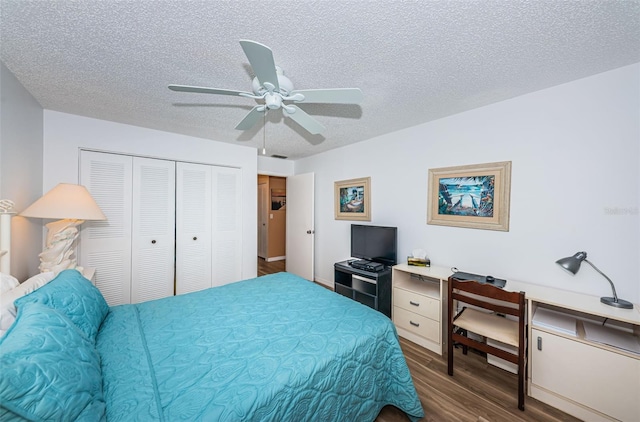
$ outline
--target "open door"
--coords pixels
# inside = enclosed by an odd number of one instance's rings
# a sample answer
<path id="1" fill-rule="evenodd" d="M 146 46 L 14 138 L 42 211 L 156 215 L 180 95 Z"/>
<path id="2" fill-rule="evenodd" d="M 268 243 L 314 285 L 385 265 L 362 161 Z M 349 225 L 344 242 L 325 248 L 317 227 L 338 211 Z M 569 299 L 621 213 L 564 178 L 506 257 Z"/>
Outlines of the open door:
<path id="1" fill-rule="evenodd" d="M 307 173 L 299 175 L 287 177 L 286 186 L 286 205 L 287 209 L 286 218 L 286 271 L 314 282 L 314 173 Z"/>
<path id="2" fill-rule="evenodd" d="M 266 183 L 258 184 L 258 257 L 265 259 L 267 259 L 268 228 L 267 225 L 268 221 L 269 203 L 268 186 Z"/>

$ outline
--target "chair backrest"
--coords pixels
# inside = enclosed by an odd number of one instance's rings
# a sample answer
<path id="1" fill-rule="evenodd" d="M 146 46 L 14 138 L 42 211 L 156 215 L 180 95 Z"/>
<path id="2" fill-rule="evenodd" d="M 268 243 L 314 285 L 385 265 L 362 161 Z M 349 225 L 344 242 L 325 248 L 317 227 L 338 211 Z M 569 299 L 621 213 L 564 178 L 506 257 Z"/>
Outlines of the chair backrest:
<path id="1" fill-rule="evenodd" d="M 466 347 L 470 347 L 506 360 L 517 365 L 518 369 L 518 408 L 524 411 L 524 400 L 526 363 L 525 304 L 525 292 L 510 292 L 489 284 L 483 284 L 476 281 L 462 281 L 449 276 L 448 283 L 449 287 L 447 328 L 448 356 L 448 374 L 453 375 L 453 341 L 463 345 L 463 353 L 466 354 Z M 468 331 L 509 344 L 517 348 L 517 355 L 467 336 Z M 459 314 L 454 316 L 453 301 L 464 303 L 489 310 L 494 313 L 481 312 L 465 306 Z M 508 321 L 499 315 L 512 315 L 518 317 L 518 323 Z M 455 324 L 463 330 L 454 332 Z"/>
<path id="2" fill-rule="evenodd" d="M 524 318 L 525 302 L 525 292 L 510 292 L 495 286 L 488 284 L 483 284 L 476 281 L 468 280 L 463 281 L 450 277 L 448 281 L 449 283 L 449 294 L 450 300 L 455 300 L 486 309 L 502 314 L 507 314 L 515 316 L 519 318 Z"/>

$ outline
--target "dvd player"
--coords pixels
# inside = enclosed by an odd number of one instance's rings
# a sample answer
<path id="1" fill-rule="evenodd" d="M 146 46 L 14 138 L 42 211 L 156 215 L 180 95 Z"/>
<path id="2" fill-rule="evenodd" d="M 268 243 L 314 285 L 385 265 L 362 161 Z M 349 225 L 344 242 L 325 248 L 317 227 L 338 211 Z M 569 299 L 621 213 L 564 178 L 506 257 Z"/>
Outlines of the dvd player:
<path id="1" fill-rule="evenodd" d="M 365 260 L 356 260 L 358 261 L 353 261 L 349 263 L 352 267 L 358 269 L 366 271 L 374 272 L 378 272 L 384 270 L 384 265 L 382 264 Z"/>

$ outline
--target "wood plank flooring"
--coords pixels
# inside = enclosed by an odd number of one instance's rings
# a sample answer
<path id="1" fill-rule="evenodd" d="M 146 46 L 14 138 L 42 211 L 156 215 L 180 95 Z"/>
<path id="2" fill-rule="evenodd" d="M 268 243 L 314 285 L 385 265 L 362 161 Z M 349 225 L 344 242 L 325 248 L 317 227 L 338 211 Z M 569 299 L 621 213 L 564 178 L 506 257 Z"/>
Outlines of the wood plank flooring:
<path id="1" fill-rule="evenodd" d="M 265 259 L 258 257 L 258 276 L 261 276 L 274 273 L 281 272 L 285 271 L 286 260 L 283 260 L 267 262 Z"/>
<path id="2" fill-rule="evenodd" d="M 400 337 L 400 343 L 412 376 L 426 416 L 421 421 L 445 421 L 476 422 L 485 420 L 491 422 L 540 421 L 551 422 L 580 420 L 528 396 L 525 399 L 525 412 L 517 409 L 517 376 L 501 369 L 488 364 L 485 357 L 471 351 L 465 357 L 459 349 L 454 349 L 454 377 L 447 375 L 447 363 L 444 356 L 440 356 Z M 385 406 L 375 422 L 404 422 L 409 420 L 404 413 L 391 406 Z"/>
<path id="3" fill-rule="evenodd" d="M 565 421 L 570 422 L 579 420 L 539 401 L 527 396 L 525 400 L 525 412 L 517 409 L 517 376 L 501 369 L 488 364 L 485 357 L 471 351 L 465 357 L 459 349 L 454 350 L 454 377 L 448 376 L 445 356 L 440 356 L 400 337 L 400 343 L 425 413 L 424 422 L 477 422 L 481 421 L 496 422 L 530 422 L 534 421 L 555 422 Z M 385 406 L 377 417 L 376 422 L 405 422 L 409 420 L 403 412 L 392 406 Z M 268 262 L 258 257 L 258 275 L 264 275 L 285 270 L 285 260 Z"/>

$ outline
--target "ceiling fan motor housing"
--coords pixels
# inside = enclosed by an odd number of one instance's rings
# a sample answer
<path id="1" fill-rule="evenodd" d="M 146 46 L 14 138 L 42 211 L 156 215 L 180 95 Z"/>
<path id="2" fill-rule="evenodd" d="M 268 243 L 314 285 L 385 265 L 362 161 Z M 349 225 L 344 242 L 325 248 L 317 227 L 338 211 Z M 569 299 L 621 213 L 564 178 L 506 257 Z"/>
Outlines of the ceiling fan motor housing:
<path id="1" fill-rule="evenodd" d="M 276 66 L 276 73 L 278 81 L 279 86 L 279 90 L 275 91 L 283 95 L 284 96 L 288 96 L 293 89 L 293 84 L 289 78 L 285 76 L 284 71 L 278 66 Z M 269 90 L 255 77 L 252 82 L 252 89 L 255 94 L 261 96 Z"/>

